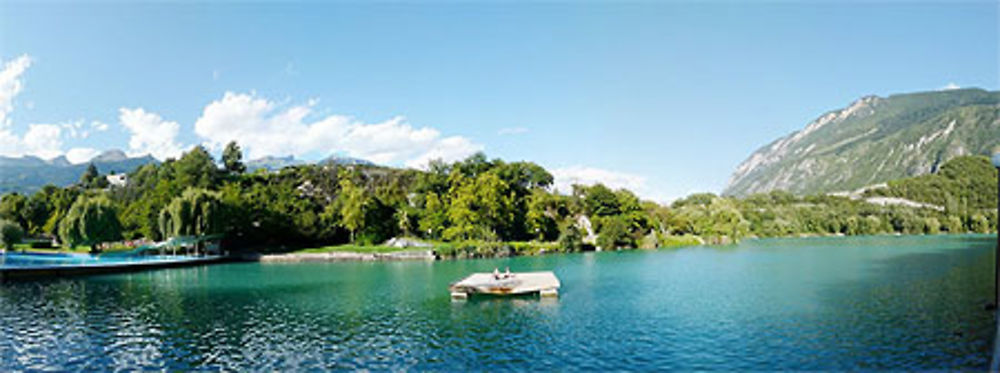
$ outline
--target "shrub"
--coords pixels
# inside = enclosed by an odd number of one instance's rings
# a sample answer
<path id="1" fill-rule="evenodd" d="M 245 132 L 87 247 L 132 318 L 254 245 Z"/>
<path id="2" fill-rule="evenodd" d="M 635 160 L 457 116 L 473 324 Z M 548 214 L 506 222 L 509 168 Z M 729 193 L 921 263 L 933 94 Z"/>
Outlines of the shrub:
<path id="1" fill-rule="evenodd" d="M 941 224 L 936 218 L 930 217 L 932 218 L 926 218 L 924 222 L 924 233 L 929 234 L 936 234 L 940 233 Z"/>
<path id="2" fill-rule="evenodd" d="M 20 243 L 24 235 L 22 228 L 17 224 L 8 220 L 0 219 L 0 241 L 7 250 L 11 250 L 15 244 Z"/>
<path id="3" fill-rule="evenodd" d="M 615 250 L 623 248 L 635 247 L 635 240 L 630 234 L 627 224 L 622 218 L 617 216 L 604 219 L 598 237 L 598 245 L 606 250 Z"/>
<path id="4" fill-rule="evenodd" d="M 943 228 L 948 232 L 953 234 L 960 233 L 964 232 L 964 227 L 961 220 L 958 216 L 950 215 L 945 220 Z"/>
<path id="5" fill-rule="evenodd" d="M 692 235 L 659 235 L 659 248 L 668 248 L 688 246 L 694 246 L 701 245 L 705 243 L 700 237 Z"/>
<path id="6" fill-rule="evenodd" d="M 989 221 L 984 215 L 980 214 L 976 214 L 971 217 L 969 224 L 969 231 L 976 233 L 988 233 L 990 230 Z"/>
<path id="7" fill-rule="evenodd" d="M 565 225 L 561 230 L 558 241 L 558 246 L 562 249 L 568 252 L 574 252 L 581 251 L 583 247 L 582 237 L 583 237 L 579 229 L 574 224 L 570 223 Z"/>

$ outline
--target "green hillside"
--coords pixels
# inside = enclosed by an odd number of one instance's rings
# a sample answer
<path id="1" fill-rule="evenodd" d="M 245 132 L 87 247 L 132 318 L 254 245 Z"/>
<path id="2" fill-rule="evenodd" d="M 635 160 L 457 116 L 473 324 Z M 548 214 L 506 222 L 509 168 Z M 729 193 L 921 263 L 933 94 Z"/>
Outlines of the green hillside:
<path id="1" fill-rule="evenodd" d="M 888 197 L 896 197 L 943 207 L 950 212 L 964 214 L 968 211 L 974 211 L 997 208 L 997 172 L 990 162 L 989 158 L 982 156 L 965 156 L 948 161 L 935 173 L 887 182 L 886 187 L 869 190 L 864 192 L 865 197 L 883 196 Z"/>
<path id="2" fill-rule="evenodd" d="M 785 190 L 799 195 L 852 190 L 901 178 L 932 173 L 948 160 L 963 155 L 988 154 L 994 146 L 1000 145 L 1000 122 L 997 115 L 1000 102 L 1000 92 L 990 92 L 978 88 L 893 95 L 886 98 L 870 96 L 859 99 L 846 108 L 824 114 L 803 129 L 764 146 L 739 165 L 723 194 L 739 196 L 775 190 Z"/>

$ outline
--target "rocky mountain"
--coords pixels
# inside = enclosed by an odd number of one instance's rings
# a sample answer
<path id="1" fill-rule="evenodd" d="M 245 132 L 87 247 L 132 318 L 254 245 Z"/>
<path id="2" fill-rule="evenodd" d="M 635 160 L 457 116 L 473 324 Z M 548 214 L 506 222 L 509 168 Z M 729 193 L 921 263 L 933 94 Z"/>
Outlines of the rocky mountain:
<path id="1" fill-rule="evenodd" d="M 318 162 L 318 164 L 325 165 L 329 164 L 342 165 L 353 165 L 370 166 L 374 166 L 374 163 L 364 159 L 334 155 L 326 158 Z"/>
<path id="2" fill-rule="evenodd" d="M 89 163 L 94 163 L 100 173 L 128 173 L 143 165 L 159 162 L 151 156 L 129 157 L 121 150 L 110 150 L 96 156 L 89 162 L 78 164 L 72 164 L 66 158 L 62 156 L 47 160 L 32 156 L 16 157 L 8 157 L 0 156 L 0 194 L 9 192 L 30 193 L 48 184 L 60 186 L 66 186 L 77 182 Z"/>
<path id="3" fill-rule="evenodd" d="M 1000 145 L 1000 92 L 977 89 L 951 90 L 893 95 L 888 97 L 868 96 L 861 98 L 844 108 L 826 113 L 810 123 L 803 129 L 781 138 L 757 150 L 736 168 L 723 194 L 739 196 L 782 189 L 797 194 L 822 193 L 852 190 L 890 180 L 934 172 L 946 161 L 962 155 L 989 154 L 993 147 Z"/>
<path id="4" fill-rule="evenodd" d="M 298 159 L 291 155 L 282 157 L 268 156 L 252 160 L 246 162 L 248 172 L 252 172 L 258 169 L 265 169 L 269 171 L 276 171 L 282 169 L 280 168 L 310 163 L 304 160 Z M 323 165 L 357 165 L 374 166 L 375 164 L 367 160 L 356 158 L 333 155 L 316 162 L 316 164 Z"/>
<path id="5" fill-rule="evenodd" d="M 285 167 L 290 166 L 305 164 L 305 161 L 297 159 L 293 156 L 289 155 L 284 157 L 270 156 L 266 156 L 261 158 L 250 160 L 245 163 L 248 172 L 252 172 L 261 169 L 265 169 L 269 171 L 275 171 Z"/>

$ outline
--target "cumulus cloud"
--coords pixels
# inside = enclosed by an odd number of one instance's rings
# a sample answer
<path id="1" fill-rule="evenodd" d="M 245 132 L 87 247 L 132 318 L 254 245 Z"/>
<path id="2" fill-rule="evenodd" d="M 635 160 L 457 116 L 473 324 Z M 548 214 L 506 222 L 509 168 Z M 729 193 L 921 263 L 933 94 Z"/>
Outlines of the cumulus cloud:
<path id="1" fill-rule="evenodd" d="M 475 143 L 466 138 L 459 136 L 453 136 L 439 140 L 437 145 L 428 150 L 419 156 L 406 162 L 405 165 L 412 168 L 424 168 L 433 160 L 440 159 L 448 162 L 452 162 L 463 159 L 475 153 L 483 150 L 483 146 Z"/>
<path id="2" fill-rule="evenodd" d="M 255 94 L 226 92 L 222 98 L 207 105 L 195 125 L 195 133 L 206 141 L 210 148 L 219 149 L 233 139 L 246 149 L 251 159 L 269 155 L 289 155 L 302 156 L 309 153 L 329 154 L 343 152 L 350 156 L 385 164 L 404 164 L 411 167 L 421 167 L 429 160 L 439 158 L 449 161 L 460 159 L 484 148 L 465 138 L 457 136 L 442 138 L 441 132 L 429 127 L 414 127 L 402 117 L 397 117 L 378 123 L 365 123 L 347 116 L 333 115 L 312 119 L 314 99 L 302 105 L 284 106 Z"/>
<path id="3" fill-rule="evenodd" d="M 30 66 L 32 62 L 31 58 L 27 55 L 23 55 L 3 64 L 2 70 L 0 70 L 0 127 L 7 127 L 10 123 L 8 116 L 13 109 L 13 103 L 14 97 L 18 95 L 23 88 L 23 84 L 21 80 L 21 76 Z"/>
<path id="4" fill-rule="evenodd" d="M 948 84 L 938 89 L 941 90 L 953 90 L 960 89 L 961 87 L 955 83 L 953 82 L 949 82 Z"/>
<path id="5" fill-rule="evenodd" d="M 28 153 L 30 153 L 46 159 L 55 157 L 61 155 L 61 148 L 62 144 L 60 127 L 56 125 L 46 124 L 31 124 L 23 139 L 24 146 L 28 149 Z"/>
<path id="6" fill-rule="evenodd" d="M 572 192 L 572 185 L 576 184 L 583 185 L 592 185 L 600 183 L 612 189 L 627 189 L 643 199 L 650 200 L 660 203 L 665 203 L 670 200 L 650 185 L 644 176 L 616 171 L 577 165 L 568 167 L 554 169 L 550 171 L 554 178 L 554 187 L 559 193 L 567 194 Z"/>
<path id="7" fill-rule="evenodd" d="M 157 114 L 146 111 L 142 108 L 119 108 L 119 121 L 130 133 L 129 152 L 132 156 L 149 154 L 160 160 L 172 157 L 178 157 L 184 149 L 176 140 L 180 127 L 177 122 L 167 121 Z"/>
<path id="8" fill-rule="evenodd" d="M 278 103 L 252 93 L 246 94 L 226 92 L 222 98 L 208 104 L 195 124 L 195 133 L 210 148 L 218 150 L 231 140 L 236 140 L 246 149 L 251 159 L 269 155 L 288 155 L 303 156 L 341 153 L 383 164 L 403 165 L 416 168 L 424 167 L 430 160 L 439 159 L 450 162 L 464 158 L 483 149 L 482 145 L 460 136 L 445 136 L 435 128 L 413 126 L 404 117 L 395 117 L 378 123 L 366 123 L 344 115 L 319 115 L 312 112 L 318 100 L 310 100 L 300 105 Z M 63 139 L 86 139 L 96 132 L 108 131 L 109 125 L 103 122 L 78 120 L 55 124 L 31 124 L 23 136 L 12 131 L 9 115 L 14 109 L 14 99 L 23 89 L 21 78 L 33 61 L 25 55 L 0 65 L 0 142 L 0 155 L 14 156 L 33 155 L 48 159 L 62 155 Z M 121 107 L 119 111 L 119 122 L 129 133 L 128 153 L 133 156 L 149 154 L 161 160 L 180 155 L 185 148 L 177 141 L 181 125 L 141 108 Z M 71 162 L 85 162 L 97 154 L 97 150 L 87 147 L 75 147 L 65 154 Z M 523 133 L 526 129 L 514 128 L 503 131 L 510 134 Z M 294 64 L 286 66 L 286 73 L 295 74 Z M 218 71 L 213 71 L 213 78 L 218 78 Z"/>
<path id="9" fill-rule="evenodd" d="M 599 183 L 603 184 L 608 187 L 614 189 L 624 188 L 636 192 L 647 187 L 646 180 L 643 176 L 590 167 L 578 166 L 570 166 L 572 167 L 558 168 L 551 171 L 553 175 L 555 188 L 562 193 L 571 193 L 573 184 L 586 185 L 593 185 Z"/>
<path id="10" fill-rule="evenodd" d="M 529 130 L 524 127 L 509 127 L 505 128 L 498 130 L 497 134 L 502 136 L 505 135 L 515 135 L 527 133 Z"/>
<path id="11" fill-rule="evenodd" d="M 62 143 L 60 126 L 51 124 L 32 124 L 22 138 L 7 130 L 0 130 L 0 143 L 5 144 L 0 149 L 0 155 L 11 156 L 16 157 L 26 155 L 31 155 L 46 159 L 54 158 L 62 154 L 61 149 Z"/>
<path id="12" fill-rule="evenodd" d="M 75 164 L 85 163 L 89 161 L 101 153 L 97 150 L 92 148 L 73 148 L 66 152 L 66 157 L 69 162 Z"/>
<path id="13" fill-rule="evenodd" d="M 0 145 L 0 155 L 11 156 L 18 156 L 31 155 L 48 159 L 61 155 L 62 138 L 61 125 L 49 124 L 30 124 L 26 133 L 22 136 L 16 134 L 11 131 L 11 121 L 8 115 L 14 110 L 14 99 L 23 89 L 23 83 L 20 78 L 33 62 L 27 54 L 3 63 L 0 73 Z"/>
<path id="14" fill-rule="evenodd" d="M 88 126 L 83 119 L 61 123 L 60 126 L 64 131 L 63 133 L 73 139 L 86 139 L 91 135 L 93 131 L 105 131 L 109 128 L 108 124 L 98 121 L 92 121 Z"/>

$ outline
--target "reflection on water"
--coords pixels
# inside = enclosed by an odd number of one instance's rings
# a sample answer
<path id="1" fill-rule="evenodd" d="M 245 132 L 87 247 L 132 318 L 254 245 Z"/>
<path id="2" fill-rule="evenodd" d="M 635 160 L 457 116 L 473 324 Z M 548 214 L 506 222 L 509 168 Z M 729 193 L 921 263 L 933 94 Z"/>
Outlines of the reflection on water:
<path id="1" fill-rule="evenodd" d="M 901 369 L 906 370 L 984 368 L 988 361 L 994 321 L 981 307 L 992 293 L 992 239 L 986 236 L 797 239 L 750 241 L 726 250 L 703 248 L 426 263 L 232 264 L 76 279 L 0 285 L 0 370 L 214 369 L 237 370 L 276 370 L 328 368 L 479 370 L 580 368 L 584 369 Z M 452 303 L 446 286 L 471 272 L 507 267 L 517 271 L 555 270 L 563 285 L 559 300 L 480 298 Z"/>

